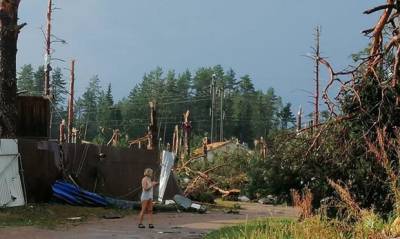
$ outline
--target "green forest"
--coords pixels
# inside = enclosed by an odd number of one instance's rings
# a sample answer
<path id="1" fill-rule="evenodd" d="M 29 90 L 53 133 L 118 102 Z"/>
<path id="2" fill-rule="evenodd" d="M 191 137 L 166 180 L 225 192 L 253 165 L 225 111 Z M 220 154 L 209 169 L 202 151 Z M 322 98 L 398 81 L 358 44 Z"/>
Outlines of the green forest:
<path id="1" fill-rule="evenodd" d="M 113 95 L 111 82 L 106 88 L 101 87 L 102 79 L 96 75 L 91 78 L 83 94 L 75 99 L 75 126 L 80 132 L 81 139 L 101 143 L 107 142 L 112 135 L 113 129 L 120 129 L 125 139 L 130 139 L 144 136 L 149 122 L 149 101 L 157 101 L 157 106 L 159 136 L 162 142 L 167 143 L 171 140 L 174 127 L 181 124 L 183 113 L 190 109 L 193 129 L 193 138 L 210 137 L 212 94 L 211 88 L 213 76 L 215 80 L 214 109 L 214 141 L 236 138 L 241 142 L 251 145 L 254 139 L 261 137 L 266 137 L 277 130 L 285 130 L 294 126 L 295 118 L 291 110 L 291 104 L 284 102 L 281 97 L 276 94 L 272 87 L 266 91 L 256 90 L 250 75 L 237 76 L 233 69 L 225 70 L 222 66 L 218 65 L 213 67 L 203 67 L 193 72 L 187 70 L 179 74 L 173 70 L 165 71 L 159 67 L 144 75 L 140 83 L 136 84 L 132 81 L 132 88 L 128 96 L 118 100 Z M 66 101 L 68 97 L 68 76 L 63 75 L 61 68 L 55 68 L 52 72 L 51 88 L 53 97 L 52 102 L 52 138 L 58 138 L 58 126 L 62 119 L 66 119 Z M 44 69 L 42 65 L 36 69 L 31 65 L 23 65 L 18 72 L 18 90 L 21 95 L 42 95 L 44 80 Z M 223 133 L 221 131 L 221 119 L 222 123 Z"/>

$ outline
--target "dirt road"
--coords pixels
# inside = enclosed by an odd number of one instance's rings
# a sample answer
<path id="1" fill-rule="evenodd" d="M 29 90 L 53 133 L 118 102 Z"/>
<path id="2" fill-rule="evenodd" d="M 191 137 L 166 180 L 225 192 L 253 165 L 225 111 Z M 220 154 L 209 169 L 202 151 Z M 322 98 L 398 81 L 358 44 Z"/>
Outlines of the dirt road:
<path id="1" fill-rule="evenodd" d="M 209 231 L 249 220 L 265 217 L 295 217 L 296 213 L 294 209 L 289 207 L 278 207 L 255 204 L 242 204 L 243 210 L 240 210 L 240 214 L 228 214 L 221 211 L 212 211 L 205 214 L 177 213 L 160 213 L 155 215 L 155 229 L 137 229 L 137 218 L 132 216 L 127 217 L 120 219 L 107 220 L 105 219 L 93 220 L 87 223 L 65 229 L 49 230 L 45 230 L 29 227 L 0 229 L 0 238 L 27 239 L 156 239 L 160 238 L 175 239 L 185 238 L 194 239 L 202 238 Z"/>

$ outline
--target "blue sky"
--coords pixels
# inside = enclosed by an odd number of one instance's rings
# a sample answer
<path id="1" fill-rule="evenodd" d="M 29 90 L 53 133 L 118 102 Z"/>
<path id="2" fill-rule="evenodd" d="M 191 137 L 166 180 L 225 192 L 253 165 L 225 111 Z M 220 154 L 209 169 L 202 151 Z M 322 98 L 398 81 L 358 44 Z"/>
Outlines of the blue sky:
<path id="1" fill-rule="evenodd" d="M 189 69 L 193 71 L 200 67 L 221 64 L 225 69 L 232 68 L 240 75 L 249 74 L 254 81 L 256 88 L 265 90 L 271 87 L 275 88 L 278 94 L 294 105 L 306 105 L 306 109 L 312 109 L 307 103 L 310 99 L 303 90 L 313 90 L 313 63 L 302 55 L 308 53 L 314 42 L 313 33 L 315 26 L 322 25 L 322 35 L 321 44 L 323 55 L 327 57 L 336 69 L 342 69 L 351 63 L 350 54 L 358 51 L 367 45 L 368 41 L 360 32 L 374 25 L 379 15 L 366 16 L 361 13 L 366 9 L 383 1 L 339 0 L 332 1 L 320 0 L 172 0 L 53 0 L 59 9 L 54 14 L 54 34 L 68 41 L 67 45 L 54 45 L 55 51 L 54 57 L 68 61 L 73 58 L 77 60 L 76 70 L 78 94 L 82 93 L 92 75 L 98 74 L 104 87 L 111 81 L 115 98 L 123 98 L 139 82 L 144 74 L 158 66 L 165 70 L 174 69 L 179 72 Z M 44 63 L 44 38 L 40 28 L 45 25 L 45 17 L 47 0 L 22 0 L 20 7 L 20 21 L 29 23 L 21 33 L 19 40 L 18 66 L 30 63 L 37 65 Z M 66 69 L 69 63 L 56 62 L 52 63 Z M 327 81 L 327 75 L 323 70 L 322 75 L 323 82 Z"/>

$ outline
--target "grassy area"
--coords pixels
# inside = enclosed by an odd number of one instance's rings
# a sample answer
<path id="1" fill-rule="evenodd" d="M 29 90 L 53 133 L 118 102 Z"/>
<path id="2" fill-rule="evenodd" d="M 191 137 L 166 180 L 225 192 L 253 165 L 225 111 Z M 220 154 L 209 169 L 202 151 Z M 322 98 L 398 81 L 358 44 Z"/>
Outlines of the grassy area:
<path id="1" fill-rule="evenodd" d="M 243 203 L 238 202 L 234 201 L 230 201 L 219 199 L 217 199 L 216 198 L 214 207 L 218 209 L 241 209 Z"/>
<path id="2" fill-rule="evenodd" d="M 268 219 L 261 221 L 254 221 L 232 227 L 228 227 L 212 232 L 205 237 L 205 239 L 266 239 L 264 238 L 273 239 L 353 239 L 351 238 L 361 239 L 368 238 L 375 239 L 392 238 L 387 236 L 393 234 L 389 232 L 390 228 L 389 224 L 360 225 L 351 225 L 335 220 L 326 220 L 316 216 L 301 222 L 295 220 L 285 219 Z"/>
<path id="3" fill-rule="evenodd" d="M 212 232 L 205 237 L 205 239 L 240 239 L 244 238 L 248 239 L 269 238 L 292 238 L 288 229 L 294 225 L 294 221 L 287 219 L 269 219 L 264 221 L 255 221 L 235 226 L 222 228 L 222 229 Z"/>
<path id="4" fill-rule="evenodd" d="M 115 213 L 123 216 L 137 212 L 126 210 L 122 210 L 102 208 L 84 207 L 78 207 L 63 205 L 58 205 L 42 204 L 38 205 L 30 205 L 26 207 L 6 208 L 0 209 L 0 227 L 29 226 L 34 226 L 49 229 L 54 229 L 58 227 L 73 225 L 79 224 L 86 221 L 91 218 L 101 218 L 105 215 Z M 67 218 L 75 218 L 79 217 L 82 219 L 76 220 L 72 220 Z"/>

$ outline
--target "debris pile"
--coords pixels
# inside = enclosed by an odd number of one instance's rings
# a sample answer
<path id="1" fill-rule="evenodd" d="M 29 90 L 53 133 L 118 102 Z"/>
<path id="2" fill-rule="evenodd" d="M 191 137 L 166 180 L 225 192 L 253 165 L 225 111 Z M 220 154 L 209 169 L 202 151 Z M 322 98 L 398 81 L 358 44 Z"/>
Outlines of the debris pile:
<path id="1" fill-rule="evenodd" d="M 208 144 L 200 149 L 194 150 L 193 155 L 189 160 L 183 162 L 176 168 L 176 172 L 180 180 L 181 185 L 184 189 L 184 195 L 196 201 L 209 202 L 213 202 L 214 196 L 221 196 L 225 199 L 237 200 L 243 188 L 247 181 L 247 177 L 245 173 L 249 162 L 249 152 L 243 148 L 234 141 L 227 141 L 212 144 Z M 200 152 L 203 149 L 203 153 Z"/>

